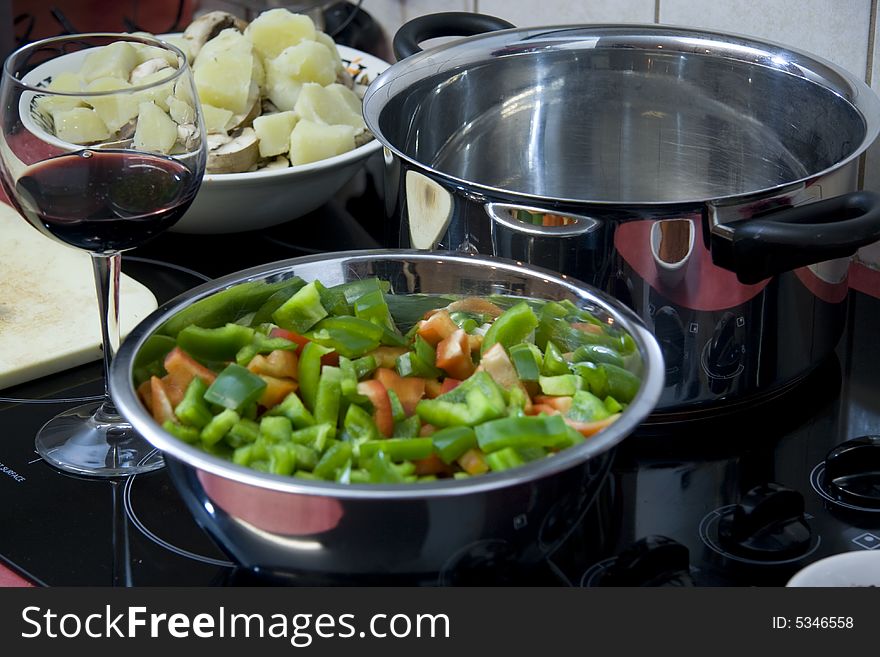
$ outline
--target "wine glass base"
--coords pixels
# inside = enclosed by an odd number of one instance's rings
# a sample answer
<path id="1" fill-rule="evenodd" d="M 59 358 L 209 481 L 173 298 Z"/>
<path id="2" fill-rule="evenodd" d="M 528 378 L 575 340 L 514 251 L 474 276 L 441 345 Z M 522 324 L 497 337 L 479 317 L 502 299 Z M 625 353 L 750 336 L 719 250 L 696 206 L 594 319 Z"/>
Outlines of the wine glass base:
<path id="1" fill-rule="evenodd" d="M 35 440 L 36 449 L 46 462 L 61 470 L 75 474 L 96 477 L 111 477 L 124 476 L 147 472 L 163 467 L 164 463 L 161 453 L 141 436 L 127 423 L 114 414 L 108 414 L 104 402 L 97 402 L 73 408 L 53 418 L 42 427 Z"/>

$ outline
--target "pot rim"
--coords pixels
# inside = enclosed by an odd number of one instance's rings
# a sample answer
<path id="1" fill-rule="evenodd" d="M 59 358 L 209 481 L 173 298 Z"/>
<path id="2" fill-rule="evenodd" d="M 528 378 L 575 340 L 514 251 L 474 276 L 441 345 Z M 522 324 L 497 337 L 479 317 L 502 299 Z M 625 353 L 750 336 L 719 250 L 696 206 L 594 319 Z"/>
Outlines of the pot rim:
<path id="1" fill-rule="evenodd" d="M 109 386 L 113 400 L 119 412 L 154 446 L 190 467 L 244 484 L 280 492 L 345 499 L 404 501 L 416 499 L 462 496 L 516 486 L 572 468 L 613 447 L 634 431 L 656 406 L 664 384 L 663 358 L 658 344 L 639 318 L 623 305 L 575 279 L 540 268 L 502 259 L 432 251 L 378 249 L 340 252 L 288 259 L 251 268 L 210 281 L 191 289 L 159 307 L 130 332 L 111 363 Z M 581 444 L 561 451 L 553 456 L 506 471 L 462 480 L 447 480 L 429 483 L 390 485 L 319 482 L 258 472 L 204 452 L 175 438 L 163 430 L 140 403 L 133 384 L 134 359 L 147 338 L 167 320 L 188 305 L 240 283 L 259 280 L 288 271 L 297 266 L 318 262 L 366 262 L 379 260 L 406 261 L 435 261 L 439 258 L 449 262 L 489 267 L 519 275 L 526 274 L 553 284 L 608 312 L 634 338 L 643 362 L 642 387 L 621 417 L 608 428 Z"/>
<path id="2" fill-rule="evenodd" d="M 809 52 L 780 43 L 739 34 L 674 26 L 646 24 L 597 24 L 593 25 L 557 25 L 499 30 L 457 40 L 419 53 L 397 62 L 378 76 L 368 87 L 363 98 L 363 115 L 368 128 L 384 148 L 416 168 L 459 187 L 484 193 L 488 197 L 505 197 L 533 204 L 563 204 L 609 208 L 672 208 L 720 203 L 733 205 L 802 188 L 823 177 L 845 167 L 861 157 L 880 135 L 880 98 L 865 82 L 840 66 Z M 389 102 L 424 77 L 443 71 L 450 71 L 495 57 L 522 56 L 528 52 L 505 55 L 502 50 L 516 44 L 525 45 L 539 37 L 545 39 L 541 50 L 570 49 L 573 42 L 583 42 L 585 48 L 594 49 L 600 45 L 609 49 L 620 48 L 656 49 L 693 55 L 700 46 L 710 57 L 723 57 L 775 70 L 781 75 L 793 75 L 820 86 L 846 101 L 858 114 L 866 126 L 863 138 L 848 156 L 825 168 L 802 177 L 776 185 L 727 195 L 654 201 L 597 200 L 585 198 L 553 197 L 512 190 L 476 182 L 444 172 L 405 153 L 384 135 L 379 124 L 379 117 Z"/>

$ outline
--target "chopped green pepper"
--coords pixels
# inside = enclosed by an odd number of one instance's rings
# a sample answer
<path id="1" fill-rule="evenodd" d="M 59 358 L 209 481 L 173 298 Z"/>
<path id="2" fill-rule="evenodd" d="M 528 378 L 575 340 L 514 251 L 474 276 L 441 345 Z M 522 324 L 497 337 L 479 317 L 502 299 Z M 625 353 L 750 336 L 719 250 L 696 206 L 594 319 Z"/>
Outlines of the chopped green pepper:
<path id="1" fill-rule="evenodd" d="M 610 414 L 603 401 L 593 394 L 584 390 L 580 390 L 575 393 L 573 397 L 572 405 L 566 415 L 573 420 L 584 422 L 590 422 L 603 420 L 610 416 Z"/>
<path id="2" fill-rule="evenodd" d="M 498 472 L 524 465 L 526 461 L 522 457 L 517 450 L 512 447 L 507 447 L 486 455 L 486 461 L 490 468 L 494 472 Z"/>
<path id="3" fill-rule="evenodd" d="M 458 427 L 449 427 L 436 432 L 429 438 L 433 441 L 434 450 L 445 464 L 451 464 L 467 451 L 477 446 L 477 442 L 476 435 L 473 428 L 464 426 Z"/>
<path id="4" fill-rule="evenodd" d="M 481 353 L 486 353 L 496 342 L 507 348 L 524 341 L 533 330 L 538 326 L 539 320 L 529 305 L 524 302 L 520 302 L 505 311 L 494 321 L 485 335 L 481 347 Z"/>
<path id="5" fill-rule="evenodd" d="M 535 345 L 528 343 L 523 343 L 512 346 L 509 350 L 509 356 L 517 372 L 518 377 L 523 381 L 537 381 L 541 374 L 542 360 L 541 352 Z"/>
<path id="6" fill-rule="evenodd" d="M 539 377 L 539 384 L 544 395 L 558 396 L 569 396 L 573 395 L 585 385 L 582 378 L 575 374 L 564 374 L 555 376 L 543 376 Z"/>
<path id="7" fill-rule="evenodd" d="M 273 320 L 280 327 L 291 330 L 301 334 L 307 331 L 329 314 L 321 303 L 320 293 L 314 280 L 304 286 L 272 313 Z"/>
<path id="8" fill-rule="evenodd" d="M 594 344 L 580 346 L 576 349 L 572 355 L 572 362 L 579 362 L 587 361 L 595 363 L 608 363 L 620 367 L 624 367 L 624 358 L 614 349 L 607 346 Z"/>
<path id="9" fill-rule="evenodd" d="M 398 462 L 422 459 L 430 456 L 433 450 L 433 443 L 431 438 L 389 438 L 385 439 L 367 441 L 361 444 L 359 448 L 361 463 L 365 463 L 379 452 L 383 452 L 389 460 Z"/>
<path id="10" fill-rule="evenodd" d="M 397 438 L 412 438 L 418 436 L 422 426 L 420 418 L 416 415 L 411 416 L 411 417 L 395 422 L 392 437 Z"/>
<path id="11" fill-rule="evenodd" d="M 314 410 L 314 416 L 317 423 L 325 423 L 331 425 L 335 428 L 339 417 L 342 394 L 341 382 L 342 376 L 339 368 L 325 365 L 322 369 L 322 373 L 318 385 Z"/>
<path id="12" fill-rule="evenodd" d="M 233 323 L 228 323 L 220 328 L 203 328 L 193 325 L 188 326 L 181 330 L 177 337 L 177 344 L 181 349 L 197 359 L 214 362 L 219 362 L 232 360 L 240 349 L 251 342 L 255 332 L 252 328 Z"/>
<path id="13" fill-rule="evenodd" d="M 376 358 L 372 355 L 367 355 L 360 358 L 358 358 L 352 361 L 356 374 L 358 380 L 362 380 L 374 372 L 377 367 L 377 363 Z"/>
<path id="14" fill-rule="evenodd" d="M 366 441 L 377 440 L 379 437 L 379 432 L 371 415 L 365 410 L 359 406 L 352 404 L 349 407 L 345 415 L 343 425 L 347 433 L 356 441 Z"/>
<path id="15" fill-rule="evenodd" d="M 300 386 L 299 391 L 306 408 L 314 412 L 321 370 L 321 357 L 330 353 L 334 350 L 314 342 L 309 342 L 303 347 L 298 365 L 298 373 Z"/>
<path id="16" fill-rule="evenodd" d="M 225 368 L 208 388 L 204 394 L 205 401 L 236 411 L 241 411 L 248 405 L 259 399 L 267 384 L 263 379 L 238 364 L 232 363 Z"/>
<path id="17" fill-rule="evenodd" d="M 292 431 L 292 426 L 290 420 L 283 416 L 264 416 L 261 420 L 259 426 L 260 436 L 270 443 L 285 443 L 290 442 Z"/>
<path id="18" fill-rule="evenodd" d="M 334 479 L 336 471 L 345 465 L 352 455 L 352 447 L 350 442 L 337 442 L 332 444 L 323 454 L 313 470 L 313 474 L 323 479 Z"/>
<path id="19" fill-rule="evenodd" d="M 234 424 L 226 436 L 227 443 L 233 448 L 237 448 L 247 444 L 255 442 L 258 438 L 260 433 L 260 425 L 252 419 L 243 418 Z"/>
<path id="20" fill-rule="evenodd" d="M 379 451 L 369 462 L 369 483 L 400 483 L 404 481 L 404 476 L 395 468 L 383 451 Z"/>
<path id="21" fill-rule="evenodd" d="M 475 428 L 478 445 L 484 452 L 489 453 L 509 447 L 537 447 L 560 448 L 568 446 L 572 443 L 568 427 L 561 415 L 542 415 L 537 416 L 509 417 L 495 420 L 481 424 Z"/>
<path id="22" fill-rule="evenodd" d="M 406 418 L 406 413 L 401 402 L 399 397 L 394 390 L 388 388 L 387 392 L 391 407 L 392 418 L 394 422 L 400 422 Z"/>
<path id="23" fill-rule="evenodd" d="M 206 445 L 215 445 L 226 436 L 226 435 L 239 420 L 240 416 L 233 410 L 227 408 L 217 415 L 213 417 L 209 423 L 201 429 L 200 436 L 201 441 Z"/>
<path id="24" fill-rule="evenodd" d="M 305 445 L 313 448 L 319 452 L 323 452 L 327 444 L 332 438 L 334 427 L 327 424 L 319 424 L 291 432 L 290 440 L 292 443 Z"/>
<path id="25" fill-rule="evenodd" d="M 212 414 L 204 398 L 208 385 L 197 375 L 189 384 L 181 401 L 174 409 L 175 415 L 186 425 L 200 429 L 209 423 L 212 418 Z"/>
<path id="26" fill-rule="evenodd" d="M 358 358 L 378 347 L 384 334 L 382 328 L 365 320 L 349 316 L 340 316 L 338 317 L 328 317 L 319 322 L 307 337 L 324 346 L 333 348 L 342 356 L 353 359 Z"/>
<path id="27" fill-rule="evenodd" d="M 542 373 L 546 376 L 552 376 L 565 375 L 569 373 L 569 368 L 568 364 L 562 356 L 560 351 L 552 341 L 548 341 L 546 345 L 542 367 Z"/>
<path id="28" fill-rule="evenodd" d="M 266 415 L 280 415 L 285 417 L 290 420 L 293 426 L 298 429 L 303 429 L 311 426 L 315 424 L 315 420 L 311 413 L 307 410 L 299 396 L 294 391 L 286 396 L 282 402 L 273 408 L 267 411 Z"/>
<path id="29" fill-rule="evenodd" d="M 199 440 L 200 432 L 198 428 L 191 426 L 186 426 L 178 424 L 171 420 L 166 420 L 162 425 L 165 430 L 177 438 L 188 443 L 195 443 Z"/>

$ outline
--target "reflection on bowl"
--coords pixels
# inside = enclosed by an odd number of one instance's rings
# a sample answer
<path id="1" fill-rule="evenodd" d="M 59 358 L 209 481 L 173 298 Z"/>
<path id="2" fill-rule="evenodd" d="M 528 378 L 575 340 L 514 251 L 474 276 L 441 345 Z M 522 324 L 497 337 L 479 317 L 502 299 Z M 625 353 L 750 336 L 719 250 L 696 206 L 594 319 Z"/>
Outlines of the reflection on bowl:
<path id="1" fill-rule="evenodd" d="M 866 550 L 860 551 L 848 552 L 827 557 L 811 564 L 798 572 L 787 583 L 787 587 L 880 587 L 880 550 Z"/>
<path id="2" fill-rule="evenodd" d="M 670 287 L 678 285 L 683 279 L 686 272 L 686 266 L 692 254 L 695 236 L 692 220 L 688 219 L 669 219 L 656 221 L 651 227 L 650 238 L 651 253 L 657 266 L 659 280 Z"/>

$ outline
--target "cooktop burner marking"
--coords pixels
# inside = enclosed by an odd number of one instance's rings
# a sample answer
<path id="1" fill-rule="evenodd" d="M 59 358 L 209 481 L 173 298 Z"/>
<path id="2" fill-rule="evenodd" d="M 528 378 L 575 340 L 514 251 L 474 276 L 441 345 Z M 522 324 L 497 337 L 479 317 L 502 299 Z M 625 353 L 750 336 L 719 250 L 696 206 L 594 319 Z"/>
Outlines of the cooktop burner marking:
<path id="1" fill-rule="evenodd" d="M 155 543 L 168 550 L 181 556 L 205 563 L 217 566 L 234 568 L 234 564 L 226 560 L 218 559 L 197 554 L 174 545 L 168 542 L 155 534 L 148 528 L 144 524 L 135 512 L 131 500 L 131 492 L 134 481 L 138 475 L 129 476 L 126 481 L 124 489 L 124 505 L 126 514 L 132 523 L 142 534 Z"/>
<path id="2" fill-rule="evenodd" d="M 880 548 L 880 537 L 877 536 L 869 532 L 866 532 L 852 539 L 852 542 L 861 548 L 867 550 L 874 550 Z"/>
<path id="3" fill-rule="evenodd" d="M 699 528 L 699 535 L 704 544 L 712 550 L 725 558 L 743 563 L 762 566 L 772 566 L 790 564 L 799 562 L 809 557 L 819 549 L 821 542 L 821 536 L 816 535 L 814 543 L 807 552 L 797 557 L 783 560 L 756 560 L 740 557 L 727 551 L 715 542 L 714 538 L 718 535 L 718 525 L 722 517 L 737 507 L 734 503 L 711 511 L 701 520 Z"/>
<path id="4" fill-rule="evenodd" d="M 616 557 L 609 557 L 594 564 L 583 573 L 580 580 L 580 587 L 585 588 L 598 586 L 601 577 L 611 564 L 612 565 L 616 560 Z"/>
<path id="5" fill-rule="evenodd" d="M 126 261 L 131 262 L 138 262 L 166 267 L 185 273 L 206 282 L 212 280 L 211 278 L 199 272 L 173 263 L 147 258 L 136 256 L 126 256 Z"/>
<path id="6" fill-rule="evenodd" d="M 825 464 L 824 461 L 816 465 L 810 473 L 810 483 L 815 492 L 826 501 L 841 507 L 865 513 L 880 513 L 880 509 L 857 506 L 838 500 L 825 491 L 824 484 Z"/>

